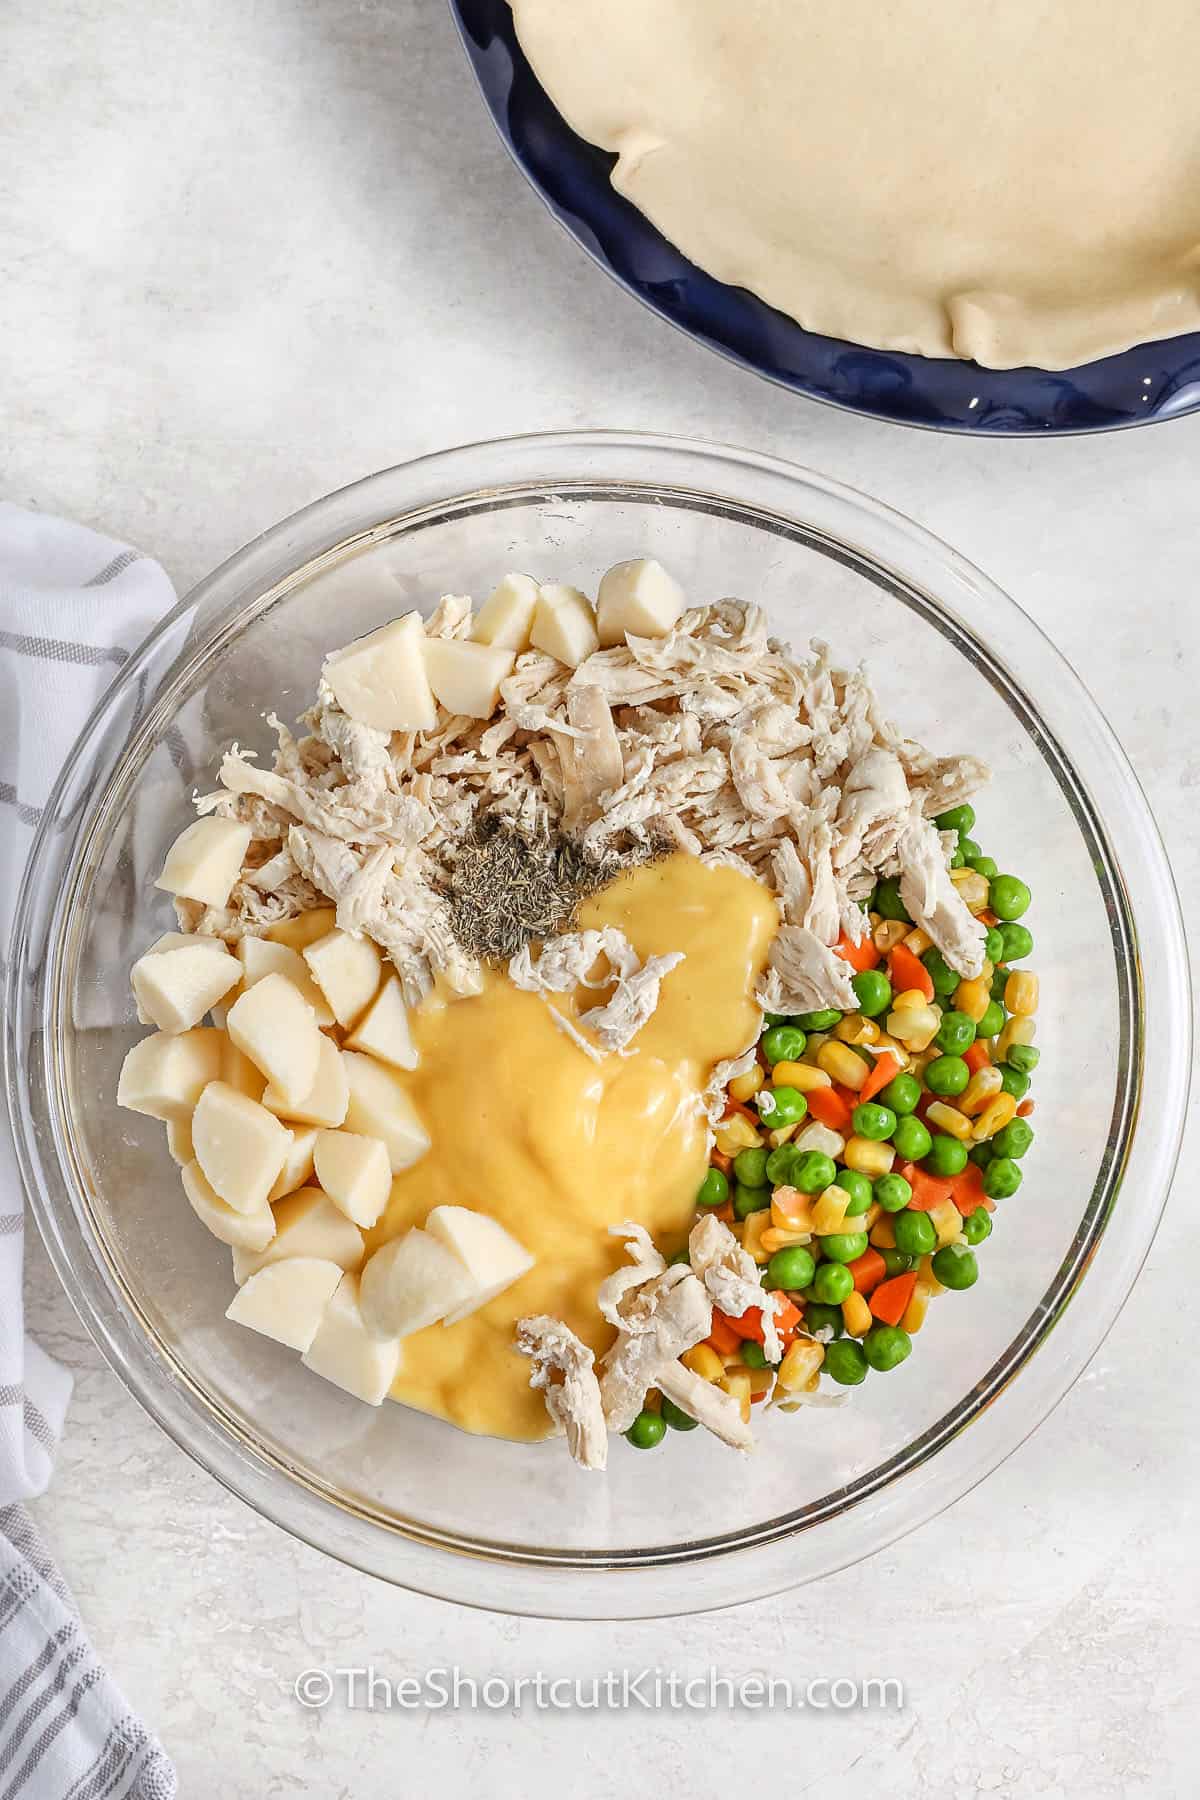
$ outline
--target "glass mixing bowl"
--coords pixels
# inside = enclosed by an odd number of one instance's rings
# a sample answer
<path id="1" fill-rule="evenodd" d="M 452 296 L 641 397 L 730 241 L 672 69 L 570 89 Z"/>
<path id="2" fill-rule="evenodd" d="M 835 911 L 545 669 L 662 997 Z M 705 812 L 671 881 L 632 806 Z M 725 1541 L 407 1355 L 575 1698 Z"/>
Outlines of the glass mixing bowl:
<path id="1" fill-rule="evenodd" d="M 1146 803 L 1104 720 L 1056 651 L 1008 598 L 945 546 L 877 503 L 771 458 L 723 448 L 611 433 L 579 433 L 468 446 L 378 474 L 320 501 L 262 536 L 200 585 L 126 666 L 76 744 L 41 826 L 20 903 L 7 996 L 6 1069 L 23 1176 L 52 1258 L 83 1320 L 121 1378 L 178 1443 L 252 1506 L 329 1554 L 399 1584 L 467 1603 L 560 1616 L 636 1616 L 701 1609 L 776 1591 L 863 1557 L 953 1501 L 1012 1450 L 1065 1393 L 1109 1329 L 1150 1245 L 1176 1158 L 1189 1070 L 1188 972 L 1172 879 Z M 116 1109 L 117 1070 L 138 1029 L 128 985 L 129 964 L 173 918 L 151 879 L 230 740 L 270 751 L 266 711 L 291 718 L 307 705 L 324 651 L 447 590 L 481 595 L 510 567 L 592 588 L 609 563 L 644 552 L 662 559 L 696 602 L 734 593 L 763 603 L 781 636 L 828 639 L 845 660 L 867 659 L 889 714 L 934 749 L 977 751 L 995 767 L 977 829 L 989 852 L 1029 880 L 1042 996 L 1035 1147 L 1020 1194 L 1000 1206 L 978 1286 L 933 1307 L 912 1361 L 832 1406 L 764 1420 L 757 1454 L 745 1460 L 696 1431 L 647 1456 L 615 1443 L 606 1478 L 578 1472 L 559 1443 L 528 1447 L 472 1437 L 394 1405 L 369 1410 L 306 1372 L 293 1354 L 224 1320 L 233 1287 L 228 1256 L 187 1208 L 158 1123 Z"/>

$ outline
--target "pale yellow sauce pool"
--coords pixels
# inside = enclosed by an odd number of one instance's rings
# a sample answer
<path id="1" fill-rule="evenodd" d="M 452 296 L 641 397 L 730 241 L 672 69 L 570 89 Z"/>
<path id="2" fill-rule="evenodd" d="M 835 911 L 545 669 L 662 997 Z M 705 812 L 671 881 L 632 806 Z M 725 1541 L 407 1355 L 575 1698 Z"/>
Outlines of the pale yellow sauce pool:
<path id="1" fill-rule="evenodd" d="M 412 1015 L 421 1066 L 404 1079 L 433 1142 L 429 1154 L 393 1182 L 389 1206 L 367 1240 L 367 1254 L 444 1203 L 473 1207 L 498 1219 L 537 1258 L 534 1269 L 486 1307 L 451 1328 L 436 1324 L 408 1338 L 391 1397 L 474 1432 L 527 1441 L 548 1435 L 543 1396 L 528 1387 L 529 1363 L 513 1350 L 514 1322 L 532 1312 L 561 1318 L 599 1353 L 612 1338 L 594 1303 L 598 1285 L 625 1257 L 606 1227 L 627 1218 L 641 1222 L 668 1252 L 683 1243 L 706 1160 L 705 1128 L 696 1100 L 715 1062 L 740 1051 L 754 1031 L 757 1014 L 751 997 L 778 917 L 766 888 L 737 872 L 679 854 L 624 876 L 580 909 L 580 926 L 619 925 L 642 957 L 682 950 L 686 960 L 664 978 L 658 1007 L 626 1055 L 594 1063 L 555 1025 L 545 1000 L 514 988 L 504 972 L 490 973 L 480 996 L 446 1003 L 436 999 Z M 602 996 L 588 993 L 581 1010 Z"/>

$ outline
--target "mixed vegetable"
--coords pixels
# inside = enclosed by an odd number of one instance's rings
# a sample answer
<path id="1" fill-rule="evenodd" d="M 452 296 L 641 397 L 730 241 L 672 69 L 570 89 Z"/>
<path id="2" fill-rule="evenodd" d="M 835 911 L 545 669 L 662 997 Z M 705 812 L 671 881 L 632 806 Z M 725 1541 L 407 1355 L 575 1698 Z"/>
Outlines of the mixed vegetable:
<path id="1" fill-rule="evenodd" d="M 782 1359 L 768 1363 L 759 1310 L 734 1319 L 716 1311 L 710 1337 L 682 1357 L 686 1365 L 740 1400 L 744 1417 L 763 1399 L 792 1411 L 819 1387 L 822 1374 L 846 1387 L 905 1362 L 933 1297 L 974 1286 L 979 1273 L 976 1250 L 990 1235 L 995 1204 L 1016 1194 L 1032 1139 L 1030 1082 L 1040 1054 L 1033 1044 L 1039 978 L 1015 966 L 1031 956 L 1034 937 L 1022 922 L 1032 897 L 1024 881 L 1001 871 L 972 838 L 975 810 L 963 804 L 937 817 L 939 829 L 957 834 L 950 872 L 963 900 L 987 928 L 986 961 L 977 979 L 961 979 L 909 918 L 894 880 L 881 880 L 869 904 L 869 930 L 857 946 L 844 936 L 837 952 L 851 964 L 859 1010 L 765 1017 L 754 1068 L 733 1080 L 696 1206 L 725 1219 L 762 1271 L 763 1286 L 776 1293 Z M 626 1435 L 637 1448 L 652 1448 L 672 1429 L 689 1430 L 695 1422 L 665 1399 L 644 1409 Z"/>

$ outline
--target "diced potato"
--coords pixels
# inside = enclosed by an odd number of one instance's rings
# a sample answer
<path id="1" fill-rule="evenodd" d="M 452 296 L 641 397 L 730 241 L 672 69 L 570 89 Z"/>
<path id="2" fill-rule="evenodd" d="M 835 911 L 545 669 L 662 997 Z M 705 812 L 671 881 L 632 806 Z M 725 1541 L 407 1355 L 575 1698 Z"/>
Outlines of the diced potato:
<path id="1" fill-rule="evenodd" d="M 261 1103 L 267 1084 L 265 1076 L 226 1033 L 222 1053 L 220 1079 L 250 1099 Z"/>
<path id="2" fill-rule="evenodd" d="M 180 1034 L 154 1033 L 133 1046 L 123 1061 L 116 1098 L 120 1106 L 162 1120 L 188 1120 L 205 1087 L 220 1076 L 224 1033 L 211 1027 L 198 1027 Z"/>
<path id="3" fill-rule="evenodd" d="M 624 643 L 626 634 L 654 638 L 666 636 L 677 622 L 684 608 L 685 598 L 681 587 L 659 562 L 651 558 L 640 558 L 620 563 L 609 569 L 602 579 L 597 596 L 596 616 L 600 646 L 609 647 Z"/>
<path id="4" fill-rule="evenodd" d="M 329 1130 L 320 1133 L 315 1147 L 314 1162 L 316 1177 L 324 1191 L 346 1217 L 367 1230 L 376 1223 L 388 1201 L 392 1179 L 388 1151 L 380 1140 L 345 1131 Z"/>
<path id="5" fill-rule="evenodd" d="M 201 1095 L 192 1118 L 192 1133 L 197 1162 L 217 1195 L 238 1212 L 251 1213 L 263 1207 L 285 1161 L 290 1135 L 267 1110 L 220 1080 L 210 1082 Z"/>
<path id="6" fill-rule="evenodd" d="M 190 1116 L 166 1120 L 166 1132 L 168 1151 L 174 1161 L 182 1167 L 194 1159 L 194 1147 L 192 1141 L 190 1125 Z"/>
<path id="7" fill-rule="evenodd" d="M 482 719 L 490 718 L 499 703 L 499 685 L 512 671 L 516 652 L 481 643 L 443 638 L 428 638 L 425 642 L 425 670 L 435 697 L 449 712 Z"/>
<path id="8" fill-rule="evenodd" d="M 268 974 L 277 973 L 292 983 L 312 1010 L 319 1026 L 326 1027 L 335 1022 L 333 1013 L 298 949 L 287 944 L 258 937 L 243 937 L 238 943 L 238 953 L 243 979 L 243 990 L 247 991 Z"/>
<path id="9" fill-rule="evenodd" d="M 364 1251 L 362 1234 L 319 1188 L 305 1187 L 286 1197 L 275 1206 L 273 1214 L 275 1233 L 259 1254 L 237 1251 L 234 1258 L 234 1276 L 239 1284 L 270 1262 L 295 1257 L 315 1257 L 332 1261 L 347 1270 L 358 1270 L 362 1263 Z"/>
<path id="10" fill-rule="evenodd" d="M 361 1051 L 398 1068 L 413 1070 L 418 1066 L 419 1058 L 413 1039 L 399 980 L 395 975 L 389 975 L 384 980 L 375 998 L 345 1041 L 346 1049 Z"/>
<path id="11" fill-rule="evenodd" d="M 349 1101 L 348 1083 L 340 1051 L 331 1038 L 321 1036 L 317 1073 L 309 1092 L 297 1101 L 288 1101 L 273 1085 L 268 1085 L 262 1097 L 262 1103 L 269 1111 L 288 1120 L 324 1128 L 335 1128 L 344 1122 Z"/>
<path id="12" fill-rule="evenodd" d="M 324 936 L 335 926 L 337 909 L 333 906 L 321 906 L 276 923 L 267 928 L 265 935 L 267 940 L 285 945 L 299 952 L 318 938 Z"/>
<path id="13" fill-rule="evenodd" d="M 303 1352 L 308 1350 L 319 1328 L 324 1311 L 344 1274 L 336 1263 L 316 1258 L 297 1258 L 269 1265 L 247 1279 L 226 1310 L 227 1319 L 246 1326 L 290 1348 Z"/>
<path id="14" fill-rule="evenodd" d="M 304 948 L 302 955 L 315 981 L 331 1008 L 338 1024 L 346 1028 L 353 1025 L 377 992 L 382 974 L 382 955 L 373 941 L 366 937 L 355 937 L 336 928 Z"/>
<path id="15" fill-rule="evenodd" d="M 379 1339 L 367 1331 L 359 1306 L 359 1279 L 353 1274 L 345 1274 L 326 1307 L 315 1337 L 302 1359 L 305 1366 L 369 1405 L 379 1406 L 386 1397 L 401 1363 L 402 1347 L 398 1338 Z"/>
<path id="16" fill-rule="evenodd" d="M 535 1260 L 499 1222 L 487 1215 L 464 1207 L 441 1205 L 432 1209 L 425 1223 L 426 1232 L 456 1255 L 466 1268 L 475 1292 L 445 1315 L 444 1324 L 453 1325 L 497 1296 L 533 1267 Z"/>
<path id="17" fill-rule="evenodd" d="M 571 667 L 575 668 L 598 648 L 599 642 L 592 605 L 579 589 L 560 584 L 546 584 L 539 587 L 537 604 L 531 634 L 531 645 Z"/>
<path id="18" fill-rule="evenodd" d="M 380 1247 L 366 1262 L 360 1278 L 360 1303 L 364 1322 L 372 1335 L 383 1338 L 403 1338 L 434 1323 L 458 1306 L 470 1301 L 476 1289 L 466 1269 L 454 1254 L 423 1230 L 413 1229 Z"/>
<path id="19" fill-rule="evenodd" d="M 256 1253 L 265 1250 L 275 1234 L 276 1224 L 271 1208 L 264 1202 L 262 1206 L 250 1212 L 236 1211 L 217 1195 L 195 1159 L 182 1167 L 181 1176 L 186 1197 L 201 1221 L 213 1235 L 239 1252 Z"/>
<path id="20" fill-rule="evenodd" d="M 131 983 L 141 1017 L 166 1032 L 180 1033 L 197 1025 L 209 1011 L 241 978 L 240 964 L 215 939 L 192 939 L 187 944 L 149 951 L 132 966 Z"/>
<path id="21" fill-rule="evenodd" d="M 322 1037 L 312 1011 L 292 984 L 279 974 L 268 974 L 240 997 L 229 1012 L 226 1026 L 230 1037 L 261 1071 L 273 1087 L 289 1101 L 299 1101 L 311 1091 L 317 1072 Z"/>
<path id="22" fill-rule="evenodd" d="M 224 906 L 239 875 L 251 838 L 250 827 L 216 814 L 197 820 L 183 830 L 170 847 L 161 873 L 154 883 L 156 887 L 169 893 L 215 907 Z"/>
<path id="23" fill-rule="evenodd" d="M 369 1057 L 357 1052 L 343 1052 L 343 1062 L 348 1080 L 350 1097 L 344 1124 L 348 1131 L 383 1140 L 394 1175 L 417 1162 L 430 1148 L 430 1139 L 416 1112 L 413 1102 L 393 1071 Z"/>
<path id="24" fill-rule="evenodd" d="M 312 1126 L 297 1126 L 290 1131 L 291 1140 L 282 1169 L 268 1196 L 268 1200 L 273 1203 L 303 1187 L 313 1177 L 315 1144 L 319 1128 Z"/>
<path id="25" fill-rule="evenodd" d="M 345 646 L 324 660 L 323 674 L 341 708 L 351 718 L 382 731 L 427 731 L 436 725 L 436 708 L 423 661 L 424 629 L 420 614 L 412 612 Z"/>
<path id="26" fill-rule="evenodd" d="M 538 595 L 538 584 L 528 575 L 510 573 L 502 579 L 476 617 L 471 636 L 476 642 L 518 652 L 524 651 L 528 646 Z"/>

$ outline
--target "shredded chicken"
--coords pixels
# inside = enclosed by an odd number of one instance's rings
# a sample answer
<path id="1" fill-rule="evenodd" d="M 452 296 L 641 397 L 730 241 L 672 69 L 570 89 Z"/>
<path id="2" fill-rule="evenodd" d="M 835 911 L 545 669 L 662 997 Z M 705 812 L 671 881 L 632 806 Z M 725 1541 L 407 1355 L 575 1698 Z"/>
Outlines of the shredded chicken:
<path id="1" fill-rule="evenodd" d="M 626 1431 L 642 1408 L 648 1388 L 657 1384 L 661 1371 L 709 1334 L 712 1324 L 712 1303 L 703 1284 L 684 1264 L 674 1264 L 638 1287 L 624 1312 L 617 1339 L 601 1361 L 600 1390 L 609 1431 Z"/>
<path id="2" fill-rule="evenodd" d="M 689 1258 L 692 1271 L 703 1281 L 715 1307 L 728 1316 L 738 1318 L 751 1308 L 760 1312 L 763 1322 L 763 1345 L 768 1361 L 778 1362 L 784 1353 L 776 1324 L 776 1298 L 762 1287 L 758 1267 L 725 1223 L 709 1212 L 697 1221 L 689 1236 Z"/>
<path id="3" fill-rule="evenodd" d="M 642 965 L 627 938 L 615 927 L 564 934 L 545 943 L 535 964 L 527 946 L 509 961 L 508 973 L 515 986 L 545 998 L 550 994 L 565 994 L 579 987 L 601 988 L 615 983 L 612 997 L 604 1004 L 588 1009 L 579 1017 L 578 1026 L 557 1009 L 552 1009 L 556 1023 L 589 1051 L 625 1053 L 632 1040 L 648 1021 L 657 1006 L 662 979 L 683 960 L 682 952 L 650 957 Z M 590 979 L 590 971 L 602 955 L 608 961 L 608 972 L 599 979 Z"/>
<path id="4" fill-rule="evenodd" d="M 607 1457 L 607 1433 L 599 1383 L 594 1371 L 594 1354 L 562 1321 L 538 1314 L 518 1321 L 515 1347 L 532 1360 L 530 1386 L 543 1390 L 547 1411 L 559 1432 L 565 1435 L 570 1455 L 582 1468 L 604 1470 Z"/>
<path id="5" fill-rule="evenodd" d="M 898 842 L 901 899 L 915 922 L 930 935 L 951 967 L 964 976 L 978 977 L 983 967 L 986 926 L 970 912 L 950 878 L 940 838 L 933 826 L 923 817 L 911 817 Z"/>

